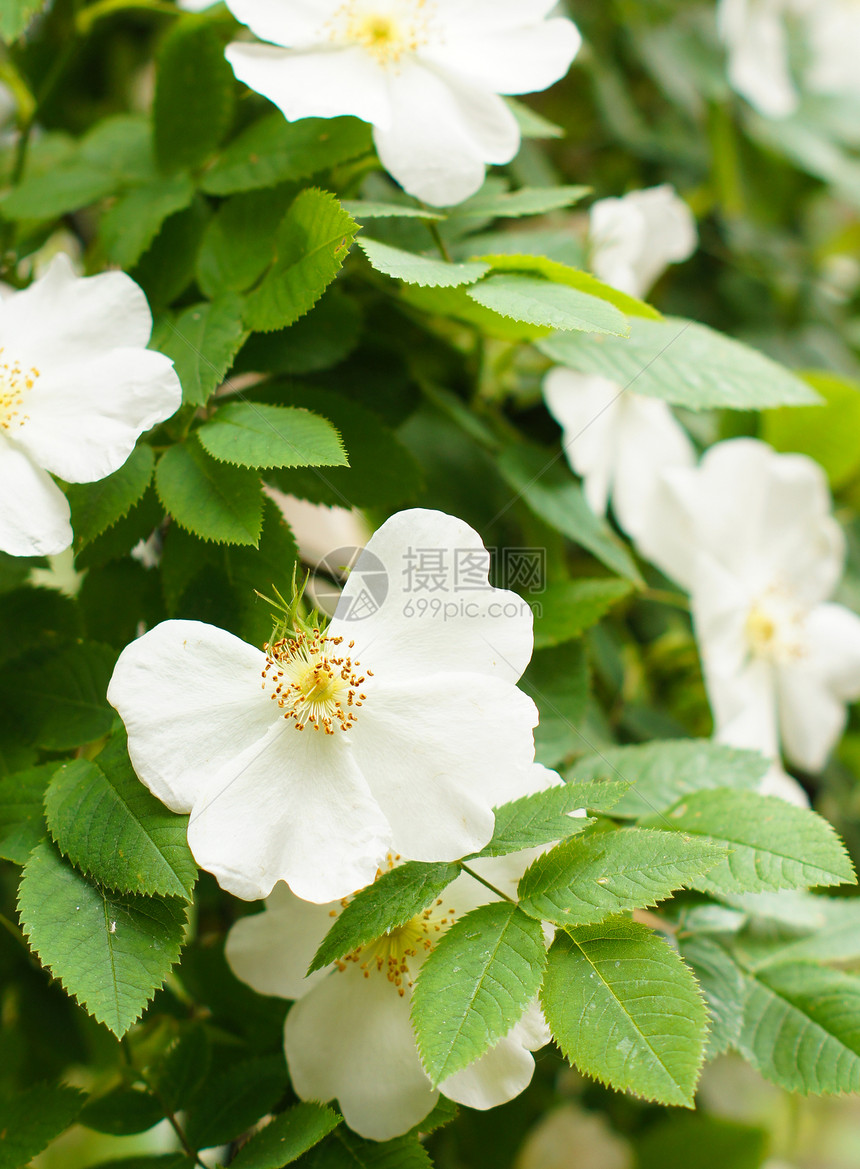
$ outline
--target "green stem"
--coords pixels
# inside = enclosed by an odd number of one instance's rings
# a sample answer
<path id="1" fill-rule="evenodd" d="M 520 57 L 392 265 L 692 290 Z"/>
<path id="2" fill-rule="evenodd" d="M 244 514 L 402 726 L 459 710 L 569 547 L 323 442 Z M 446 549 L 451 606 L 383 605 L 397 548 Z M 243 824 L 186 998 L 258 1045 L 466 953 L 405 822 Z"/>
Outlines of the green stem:
<path id="1" fill-rule="evenodd" d="M 681 609 L 688 612 L 690 608 L 689 600 L 685 596 L 666 590 L 647 588 L 640 591 L 637 595 L 639 599 L 669 605 Z"/>
<path id="2" fill-rule="evenodd" d="M 461 861 L 458 863 L 461 870 L 469 875 L 475 880 L 484 886 L 498 897 L 514 905 L 518 904 L 516 900 L 510 897 L 488 881 L 482 877 L 465 863 Z"/>
<path id="3" fill-rule="evenodd" d="M 181 14 L 181 10 L 174 5 L 163 0 L 96 0 L 96 2 L 83 9 L 78 15 L 76 21 L 77 32 L 81 35 L 87 35 L 95 22 L 104 17 L 118 12 L 134 10 L 145 10 L 175 17 Z"/>
<path id="4" fill-rule="evenodd" d="M 451 255 L 445 242 L 441 235 L 436 221 L 429 220 L 425 221 L 437 247 L 443 259 L 449 263 L 453 262 Z"/>

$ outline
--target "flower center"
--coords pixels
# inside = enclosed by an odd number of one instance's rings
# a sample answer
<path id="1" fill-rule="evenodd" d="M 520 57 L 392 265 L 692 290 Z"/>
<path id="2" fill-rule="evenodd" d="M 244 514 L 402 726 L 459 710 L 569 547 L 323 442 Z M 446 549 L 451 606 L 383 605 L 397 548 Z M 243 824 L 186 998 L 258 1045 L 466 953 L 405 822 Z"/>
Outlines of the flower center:
<path id="1" fill-rule="evenodd" d="M 746 634 L 751 652 L 756 656 L 776 664 L 783 664 L 803 656 L 806 652 L 805 631 L 805 610 L 780 588 L 770 588 L 756 600 L 749 610 L 746 623 Z"/>
<path id="2" fill-rule="evenodd" d="M 433 7 L 432 0 L 401 0 L 396 4 L 367 0 L 346 0 L 326 23 L 330 39 L 340 44 L 358 44 L 381 65 L 396 64 L 404 53 L 414 53 L 429 42 Z"/>
<path id="3" fill-rule="evenodd" d="M 444 910 L 444 901 L 440 898 L 433 904 L 401 926 L 395 928 L 374 941 L 359 947 L 336 964 L 340 971 L 346 970 L 349 962 L 358 964 L 365 978 L 369 978 L 374 971 L 384 975 L 402 997 L 407 989 L 413 986 L 410 967 L 420 964 L 417 960 L 422 958 L 433 949 L 437 937 L 454 923 L 455 909 Z"/>
<path id="4" fill-rule="evenodd" d="M 366 674 L 358 674 L 359 663 L 340 650 L 344 638 L 327 638 L 318 628 L 309 633 L 301 633 L 265 646 L 266 664 L 262 672 L 262 689 L 271 689 L 270 698 L 282 709 L 284 718 L 294 720 L 296 729 L 302 731 L 308 723 L 316 730 L 322 730 L 327 734 L 334 734 L 336 726 L 345 731 L 357 720 L 356 710 L 362 706 L 367 695 L 359 688 L 373 672 L 367 669 Z M 350 641 L 348 649 L 352 649 L 355 643 Z"/>
<path id="5" fill-rule="evenodd" d="M 0 346 L 0 428 L 6 431 L 23 426 L 28 420 L 28 416 L 22 411 L 26 398 L 39 376 L 39 370 L 32 368 L 24 370 L 18 361 L 6 360 L 4 353 L 4 348 Z"/>

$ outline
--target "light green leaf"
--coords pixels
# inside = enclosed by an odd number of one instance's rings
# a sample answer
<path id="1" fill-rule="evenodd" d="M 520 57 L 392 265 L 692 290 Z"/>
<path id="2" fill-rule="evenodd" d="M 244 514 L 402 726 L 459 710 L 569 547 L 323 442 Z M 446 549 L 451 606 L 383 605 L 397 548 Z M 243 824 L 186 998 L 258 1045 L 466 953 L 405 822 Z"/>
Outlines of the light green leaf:
<path id="1" fill-rule="evenodd" d="M 844 846 L 830 824 L 814 812 L 795 807 L 780 799 L 747 791 L 718 789 L 694 792 L 686 796 L 663 815 L 648 822 L 729 846 L 729 857 L 695 882 L 696 889 L 719 893 L 751 892 L 857 883 L 853 867 Z"/>
<path id="2" fill-rule="evenodd" d="M 489 338 L 512 342 L 529 341 L 549 335 L 551 329 L 512 319 L 479 304 L 469 296 L 467 287 L 453 288 L 420 287 L 416 285 L 403 285 L 400 291 L 401 298 L 410 306 L 422 312 L 456 320 L 474 327 Z"/>
<path id="3" fill-rule="evenodd" d="M 0 1169 L 20 1169 L 72 1124 L 80 1111 L 85 1099 L 84 1095 L 75 1088 L 63 1086 L 53 1087 L 39 1084 L 21 1093 L 7 1094 L 0 1104 Z"/>
<path id="4" fill-rule="evenodd" d="M 673 1114 L 650 1125 L 636 1139 L 636 1169 L 763 1169 L 768 1159 L 772 1134 L 766 1129 L 697 1111 L 693 1114 Z"/>
<path id="5" fill-rule="evenodd" d="M 506 251 L 477 257 L 492 265 L 494 271 L 505 273 L 528 273 L 541 276 L 553 283 L 570 287 L 608 302 L 627 316 L 661 319 L 659 312 L 649 304 L 598 279 L 590 273 L 545 256 L 510 252 Z"/>
<path id="6" fill-rule="evenodd" d="M 814 405 L 818 397 L 802 380 L 755 349 L 700 324 L 678 318 L 658 320 L 632 319 L 630 337 L 624 340 L 596 339 L 566 333 L 538 341 L 537 348 L 552 360 L 582 372 L 599 375 L 635 393 L 658 398 L 694 410 L 724 407 L 748 410 L 783 405 Z"/>
<path id="7" fill-rule="evenodd" d="M 201 188 L 209 194 L 224 195 L 261 188 L 308 177 L 372 150 L 371 127 L 358 119 L 349 117 L 331 118 L 306 118 L 290 123 L 278 111 L 261 119 L 233 140 L 203 177 Z"/>
<path id="8" fill-rule="evenodd" d="M 150 898 L 127 894 L 109 894 L 68 865 L 52 845 L 42 844 L 32 853 L 25 866 L 19 890 L 18 905 L 22 926 L 34 952 L 73 997 L 117 1036 L 124 1034 L 136 1019 L 179 957 L 185 926 L 184 904 L 176 899 Z"/>
<path id="9" fill-rule="evenodd" d="M 570 642 L 565 644 L 536 651 L 520 683 L 524 691 L 533 699 L 540 713 L 540 721 L 535 730 L 536 761 L 552 767 L 582 748 L 582 739 L 578 729 L 585 712 L 589 691 L 589 672 L 584 648 L 581 642 Z"/>
<path id="10" fill-rule="evenodd" d="M 301 1160 L 301 1169 L 433 1169 L 433 1165 L 427 1153 L 417 1136 L 407 1135 L 383 1142 L 362 1139 L 342 1125 Z"/>
<path id="11" fill-rule="evenodd" d="M 223 381 L 247 335 L 241 320 L 241 302 L 237 296 L 228 293 L 210 302 L 197 304 L 183 310 L 175 320 L 169 315 L 162 316 L 156 326 L 151 345 L 172 359 L 181 384 L 184 404 L 197 406 L 205 404 L 213 392 Z"/>
<path id="12" fill-rule="evenodd" d="M 528 139 L 564 138 L 565 133 L 563 129 L 536 112 L 525 103 L 511 97 L 505 97 L 504 100 L 516 118 L 522 137 Z"/>
<path id="13" fill-rule="evenodd" d="M 240 292 L 251 286 L 275 259 L 277 231 L 290 203 L 289 189 L 278 187 L 236 195 L 224 202 L 207 226 L 197 258 L 196 277 L 201 290 L 211 299 L 225 292 Z"/>
<path id="14" fill-rule="evenodd" d="M 789 1091 L 805 1094 L 838 1094 L 860 1091 L 860 977 L 819 967 L 809 963 L 790 963 L 763 971 L 751 980 L 738 1047 L 744 1057 L 768 1079 Z"/>
<path id="15" fill-rule="evenodd" d="M 704 1003 L 692 974 L 669 945 L 641 924 L 620 918 L 597 925 L 572 928 L 569 933 L 558 933 L 551 949 L 541 997 L 546 1018 L 562 1053 L 584 1073 L 615 1088 L 659 1103 L 692 1106 L 707 1033 L 707 1017 Z"/>
<path id="16" fill-rule="evenodd" d="M 230 127 L 233 113 L 234 81 L 232 71 L 224 56 L 222 41 L 212 23 L 195 17 L 185 17 L 177 21 L 162 41 L 157 57 L 156 85 L 153 112 L 155 150 L 159 165 L 166 172 L 198 167 L 212 154 Z"/>
<path id="17" fill-rule="evenodd" d="M 480 192 L 465 202 L 453 208 L 451 212 L 452 218 L 517 218 L 525 216 L 540 215 L 567 208 L 583 199 L 592 189 L 586 186 L 559 186 L 557 187 L 533 188 L 525 187 L 515 191 L 489 192 Z"/>
<path id="18" fill-rule="evenodd" d="M 360 200 L 342 200 L 342 206 L 354 218 L 358 220 L 381 218 L 418 218 L 426 220 L 444 220 L 447 215 L 443 212 L 409 204 L 390 203 Z"/>
<path id="19" fill-rule="evenodd" d="M 332 1109 L 322 1104 L 303 1102 L 276 1116 L 254 1135 L 231 1162 L 231 1169 L 279 1169 L 291 1163 L 321 1141 L 341 1123 L 341 1117 Z"/>
<path id="20" fill-rule="evenodd" d="M 318 949 L 308 970 L 309 974 L 338 960 L 362 946 L 405 924 L 437 900 L 443 891 L 459 874 L 459 867 L 452 863 L 407 862 L 383 874 L 373 883 L 357 893 L 338 916 Z"/>
<path id="21" fill-rule="evenodd" d="M 45 0 L 0 0 L 0 39 L 7 43 L 17 40 L 26 29 L 32 19 L 45 5 Z"/>
<path id="22" fill-rule="evenodd" d="M 682 934 L 679 938 L 679 947 L 682 955 L 697 977 L 707 1002 L 710 1018 L 710 1032 L 706 1058 L 711 1059 L 737 1046 L 740 1038 L 748 989 L 747 981 L 724 947 L 712 938 Z"/>
<path id="23" fill-rule="evenodd" d="M 0 781 L 0 858 L 22 865 L 26 862 L 28 855 L 47 835 L 43 812 L 43 801 L 45 789 L 57 765 L 56 761 L 5 776 Z"/>
<path id="24" fill-rule="evenodd" d="M 536 859 L 521 877 L 518 890 L 521 908 L 533 916 L 560 925 L 597 923 L 610 915 L 637 908 L 652 907 L 679 888 L 687 887 L 726 857 L 726 847 L 658 830 L 630 828 L 571 838 Z"/>
<path id="25" fill-rule="evenodd" d="M 233 402 L 223 406 L 197 432 L 199 440 L 208 453 L 218 460 L 245 467 L 349 466 L 339 434 L 327 420 L 306 410 L 247 402 Z"/>
<path id="26" fill-rule="evenodd" d="M 601 806 L 609 806 L 624 790 L 623 785 L 609 784 L 582 785 L 578 784 L 563 784 L 526 796 L 495 809 L 495 826 L 492 839 L 477 856 L 499 856 L 559 841 L 580 832 L 592 822 L 584 817 L 571 817 L 569 813 L 584 808 L 587 798 L 592 798 Z M 587 796 L 586 789 L 591 789 Z"/>
<path id="27" fill-rule="evenodd" d="M 627 783 L 630 789 L 613 809 L 613 817 L 636 819 L 665 811 L 683 795 L 697 790 L 719 788 L 755 789 L 769 768 L 769 761 L 757 752 L 740 750 L 706 740 L 672 740 L 627 747 L 612 747 L 578 761 L 572 770 L 576 779 L 585 780 L 613 778 Z"/>
<path id="28" fill-rule="evenodd" d="M 194 439 L 172 447 L 161 457 L 156 469 L 156 486 L 160 500 L 166 509 L 181 526 L 202 539 L 222 543 L 257 545 L 262 525 L 262 494 L 258 477 L 253 471 L 220 463 L 209 457 Z"/>
<path id="29" fill-rule="evenodd" d="M 45 795 L 46 819 L 53 839 L 71 862 L 101 885 L 120 892 L 166 895 L 189 899 L 197 877 L 197 870 L 186 841 L 187 817 L 172 813 L 143 786 L 131 767 L 123 735 L 116 735 L 95 761 L 76 759 L 63 764 L 55 773 Z"/>
<path id="30" fill-rule="evenodd" d="M 592 626 L 615 604 L 629 595 L 633 586 L 629 580 L 613 578 L 569 580 L 548 586 L 542 593 L 540 599 L 540 610 L 535 617 L 535 649 L 556 645 L 575 638 Z"/>
<path id="31" fill-rule="evenodd" d="M 514 274 L 491 276 L 467 291 L 467 295 L 481 305 L 507 317 L 534 325 L 556 329 L 625 336 L 629 330 L 626 318 L 607 301 L 567 286 L 536 278 Z"/>
<path id="32" fill-rule="evenodd" d="M 77 550 L 82 548 L 127 514 L 142 497 L 151 481 L 155 462 L 153 451 L 146 443 L 140 443 L 133 451 L 122 467 L 112 474 L 96 482 L 70 485 L 67 491 Z"/>
<path id="33" fill-rule="evenodd" d="M 258 288 L 246 298 L 244 316 L 246 324 L 254 330 L 268 331 L 291 325 L 310 310 L 339 272 L 359 227 L 331 194 L 312 188 L 303 191 L 293 202 L 278 232 L 275 263 Z"/>
<path id="34" fill-rule="evenodd" d="M 609 568 L 637 584 L 641 583 L 641 577 L 626 547 L 615 535 L 605 520 L 595 515 L 588 505 L 581 488 L 559 462 L 558 458 L 536 447 L 516 445 L 502 452 L 497 464 L 502 476 L 534 514 L 588 551 Z"/>
<path id="35" fill-rule="evenodd" d="M 823 404 L 807 407 L 784 407 L 763 412 L 761 420 L 761 437 L 778 451 L 803 453 L 814 459 L 825 468 L 832 488 L 838 489 L 854 478 L 860 468 L 860 383 L 827 371 L 816 371 L 801 375 L 819 395 Z"/>
<path id="36" fill-rule="evenodd" d="M 785 890 L 775 894 L 749 894 L 730 897 L 732 904 L 747 909 L 751 919 L 751 928 L 739 935 L 736 944 L 748 969 L 757 970 L 771 965 L 797 961 L 814 961 L 818 963 L 852 963 L 860 960 L 860 899 L 828 896 Z"/>
<path id="37" fill-rule="evenodd" d="M 149 184 L 135 188 L 118 198 L 104 214 L 99 225 L 99 234 L 108 259 L 120 267 L 131 268 L 147 249 L 168 217 L 190 206 L 194 196 L 194 186 L 187 173 L 173 176 L 156 178 Z"/>
<path id="38" fill-rule="evenodd" d="M 439 1084 L 472 1063 L 510 1031 L 540 988 L 547 959 L 541 923 L 530 919 L 511 903 L 498 901 L 476 908 L 461 918 L 444 934 L 420 969 L 413 991 L 411 1016 L 422 1061 L 434 1084 Z"/>
<path id="39" fill-rule="evenodd" d="M 451 288 L 474 283 L 489 271 L 489 265 L 478 263 L 455 263 L 425 257 L 370 239 L 362 238 L 357 241 L 373 267 L 388 276 L 422 287 L 440 287 Z"/>

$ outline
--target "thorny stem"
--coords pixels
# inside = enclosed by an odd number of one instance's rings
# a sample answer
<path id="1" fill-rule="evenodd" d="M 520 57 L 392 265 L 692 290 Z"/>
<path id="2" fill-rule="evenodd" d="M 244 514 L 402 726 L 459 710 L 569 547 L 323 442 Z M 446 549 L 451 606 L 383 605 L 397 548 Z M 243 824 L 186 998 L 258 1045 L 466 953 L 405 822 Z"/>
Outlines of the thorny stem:
<path id="1" fill-rule="evenodd" d="M 510 897 L 488 881 L 482 877 L 465 863 L 461 861 L 458 863 L 461 870 L 483 885 L 501 899 L 515 905 L 517 904 L 516 900 Z"/>

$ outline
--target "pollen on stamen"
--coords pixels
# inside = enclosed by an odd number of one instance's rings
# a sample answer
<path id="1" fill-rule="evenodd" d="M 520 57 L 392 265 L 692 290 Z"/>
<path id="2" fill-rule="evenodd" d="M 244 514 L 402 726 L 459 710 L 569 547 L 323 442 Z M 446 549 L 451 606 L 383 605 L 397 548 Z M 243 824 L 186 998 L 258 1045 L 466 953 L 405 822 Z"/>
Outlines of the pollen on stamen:
<path id="1" fill-rule="evenodd" d="M 22 412 L 28 392 L 32 390 L 40 374 L 38 368 L 23 369 L 18 361 L 0 361 L 0 428 L 7 431 L 25 425 L 29 420 L 29 416 Z M 4 352 L 4 348 L 0 346 L 0 359 Z"/>

